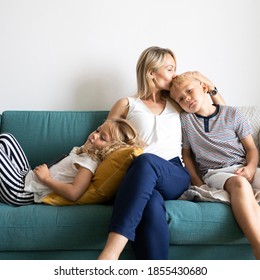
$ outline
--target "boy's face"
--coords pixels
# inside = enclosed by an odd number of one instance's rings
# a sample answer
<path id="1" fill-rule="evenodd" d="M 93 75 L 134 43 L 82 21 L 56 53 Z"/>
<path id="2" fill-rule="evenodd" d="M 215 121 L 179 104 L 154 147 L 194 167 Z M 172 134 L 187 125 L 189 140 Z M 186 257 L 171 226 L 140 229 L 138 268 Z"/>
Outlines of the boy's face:
<path id="1" fill-rule="evenodd" d="M 177 103 L 178 103 L 183 110 L 189 113 L 198 113 L 201 109 L 207 95 L 206 96 L 207 90 L 205 84 L 204 84 L 199 81 L 191 79 L 186 79 L 177 84 L 175 83 L 172 87 L 170 93 L 170 97 Z"/>

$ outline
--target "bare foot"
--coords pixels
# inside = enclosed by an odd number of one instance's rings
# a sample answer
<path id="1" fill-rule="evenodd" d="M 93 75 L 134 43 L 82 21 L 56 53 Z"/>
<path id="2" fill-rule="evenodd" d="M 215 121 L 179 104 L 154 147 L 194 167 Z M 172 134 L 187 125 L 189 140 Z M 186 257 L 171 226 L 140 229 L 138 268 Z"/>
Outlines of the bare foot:
<path id="1" fill-rule="evenodd" d="M 128 241 L 128 239 L 124 236 L 120 234 L 114 232 L 110 232 L 108 236 L 108 238 L 105 247 L 101 253 L 98 258 L 98 260 L 118 260 L 120 256 L 120 255 Z"/>

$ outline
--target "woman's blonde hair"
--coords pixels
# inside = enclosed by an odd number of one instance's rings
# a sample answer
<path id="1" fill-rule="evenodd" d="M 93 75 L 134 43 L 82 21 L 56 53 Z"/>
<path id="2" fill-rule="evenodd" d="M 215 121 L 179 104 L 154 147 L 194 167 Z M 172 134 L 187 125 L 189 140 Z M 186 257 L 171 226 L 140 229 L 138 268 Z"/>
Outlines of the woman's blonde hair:
<path id="1" fill-rule="evenodd" d="M 152 76 L 151 78 L 150 71 L 155 72 L 162 66 L 165 61 L 167 53 L 168 54 L 170 54 L 173 58 L 176 65 L 176 58 L 174 54 L 170 49 L 157 47 L 158 46 L 153 46 L 144 50 L 141 54 L 137 63 L 136 69 L 137 81 L 137 96 L 141 98 L 148 98 L 151 94 L 151 89 L 153 85 Z M 165 94 L 166 90 L 161 93 Z"/>
<path id="2" fill-rule="evenodd" d="M 78 154 L 82 153 L 86 153 L 94 159 L 99 160 L 103 160 L 112 152 L 120 148 L 127 147 L 137 147 L 144 148 L 146 145 L 139 136 L 137 132 L 131 124 L 127 120 L 120 118 L 112 118 L 105 121 L 108 125 L 109 132 L 111 136 L 111 142 L 107 146 L 100 150 L 96 149 L 97 148 L 90 149 L 84 146 L 80 147 Z"/>

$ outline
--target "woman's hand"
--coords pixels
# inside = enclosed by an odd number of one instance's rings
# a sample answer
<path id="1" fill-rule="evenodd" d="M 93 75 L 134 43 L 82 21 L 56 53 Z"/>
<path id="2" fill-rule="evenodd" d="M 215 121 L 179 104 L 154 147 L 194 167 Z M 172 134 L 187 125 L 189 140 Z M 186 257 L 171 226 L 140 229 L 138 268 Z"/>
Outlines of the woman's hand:
<path id="1" fill-rule="evenodd" d="M 210 91 L 214 90 L 215 87 L 211 80 L 210 80 L 199 72 L 197 71 L 187 71 L 189 72 L 185 72 L 185 74 L 194 76 L 196 78 L 207 85 L 208 89 L 208 91 Z"/>
<path id="2" fill-rule="evenodd" d="M 208 88 L 208 92 L 210 92 L 214 90 L 215 89 L 215 85 L 213 84 L 211 80 L 210 80 L 199 72 L 197 71 L 188 71 L 184 73 L 187 75 L 191 75 L 195 77 L 197 79 L 205 84 L 206 84 L 207 88 Z M 214 104 L 225 105 L 225 102 L 220 93 L 215 94 L 217 95 L 211 96 L 210 96 L 213 103 Z"/>
<path id="3" fill-rule="evenodd" d="M 37 166 L 34 170 L 34 172 L 38 179 L 43 183 L 45 183 L 48 178 L 51 178 L 51 175 L 49 170 L 46 164 L 44 164 Z"/>

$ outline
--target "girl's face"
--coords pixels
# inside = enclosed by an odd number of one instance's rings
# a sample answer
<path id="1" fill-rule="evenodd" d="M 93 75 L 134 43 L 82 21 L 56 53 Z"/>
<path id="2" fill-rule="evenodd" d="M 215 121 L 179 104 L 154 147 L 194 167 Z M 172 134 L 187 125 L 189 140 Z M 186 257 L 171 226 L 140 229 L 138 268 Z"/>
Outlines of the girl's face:
<path id="1" fill-rule="evenodd" d="M 170 54 L 166 54 L 166 58 L 164 64 L 156 71 L 151 73 L 153 81 L 155 86 L 159 91 L 164 90 L 170 90 L 171 83 L 173 78 L 176 77 L 176 64 L 174 59 L 173 58 Z"/>
<path id="2" fill-rule="evenodd" d="M 89 135 L 89 136 L 86 143 L 84 144 L 89 144 L 95 147 L 96 148 L 101 149 L 107 146 L 112 140 L 112 138 L 110 132 L 109 127 L 107 122 L 104 123 Z"/>

